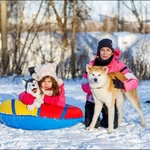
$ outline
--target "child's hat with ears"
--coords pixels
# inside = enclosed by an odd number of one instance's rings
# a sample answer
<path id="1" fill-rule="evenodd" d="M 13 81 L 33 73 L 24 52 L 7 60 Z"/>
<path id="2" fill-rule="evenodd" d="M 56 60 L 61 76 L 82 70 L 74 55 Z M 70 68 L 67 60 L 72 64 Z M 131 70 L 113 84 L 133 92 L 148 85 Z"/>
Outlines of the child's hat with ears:
<path id="1" fill-rule="evenodd" d="M 44 64 L 39 66 L 33 67 L 31 67 L 27 70 L 29 70 L 30 74 L 32 77 L 34 79 L 38 81 L 39 81 L 45 76 L 50 76 L 54 78 L 58 83 L 60 86 L 63 82 L 62 79 L 58 79 L 57 75 L 56 74 L 56 64 L 54 63 L 47 63 L 49 64 Z"/>

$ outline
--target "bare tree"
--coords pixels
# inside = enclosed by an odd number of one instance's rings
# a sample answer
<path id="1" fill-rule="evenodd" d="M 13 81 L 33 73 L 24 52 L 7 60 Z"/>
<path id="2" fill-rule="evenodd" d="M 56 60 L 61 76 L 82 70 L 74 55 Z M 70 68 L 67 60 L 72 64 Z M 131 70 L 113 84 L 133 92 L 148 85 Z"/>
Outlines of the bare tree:
<path id="1" fill-rule="evenodd" d="M 143 33 L 144 23 L 143 17 L 143 13 L 142 8 L 143 10 L 143 6 L 140 0 L 140 8 L 137 8 L 135 4 L 135 1 L 133 0 L 131 0 L 131 7 L 130 7 L 125 3 L 127 2 L 122 1 L 122 2 L 126 7 L 127 8 L 131 11 L 136 18 L 137 20 L 138 25 L 138 29 L 139 33 Z"/>
<path id="2" fill-rule="evenodd" d="M 71 42 L 71 59 L 70 57 L 71 72 L 73 79 L 75 76 L 76 68 L 75 63 L 76 65 L 75 54 L 75 49 L 76 51 L 75 42 L 76 32 L 78 32 L 79 31 L 81 27 L 81 23 L 85 24 L 84 23 L 84 19 L 85 21 L 86 16 L 88 16 L 88 13 L 84 6 L 86 6 L 84 2 L 85 1 L 71 0 L 64 0 L 60 3 L 62 3 L 62 12 L 63 13 L 59 14 L 60 10 L 60 6 L 58 11 L 56 8 L 56 5 L 53 0 L 52 0 L 48 3 L 50 4 L 56 16 L 57 21 L 61 32 L 62 38 L 61 48 L 62 48 L 61 52 L 60 65 L 59 65 L 61 77 L 64 78 L 65 76 L 64 71 L 65 59 L 64 61 L 65 54 L 70 47 L 69 42 Z M 68 38 L 68 34 L 70 30 L 71 34 L 71 39 Z"/>
<path id="3" fill-rule="evenodd" d="M 14 32 L 11 32 L 12 37 L 13 35 L 13 40 L 15 40 L 14 45 L 14 47 L 12 51 L 12 64 L 11 71 L 10 71 L 13 75 L 13 73 L 20 74 L 21 74 L 21 70 L 22 71 L 20 67 L 18 67 L 18 55 L 21 48 L 21 36 L 23 27 L 24 15 L 24 10 L 25 6 L 24 3 L 17 3 L 16 1 L 15 5 L 17 6 L 15 10 L 14 8 L 15 13 L 16 21 L 19 17 L 20 19 L 19 25 L 17 25 L 17 21 L 14 27 Z M 13 12 L 9 12 L 11 13 Z M 10 15 L 12 14 L 8 14 Z M 19 63 L 21 63 L 20 61 Z"/>
<path id="4" fill-rule="evenodd" d="M 71 52 L 72 50 L 71 57 L 71 70 L 72 78 L 75 78 L 75 70 L 76 72 L 75 67 L 76 69 L 75 64 L 75 37 L 76 29 L 75 25 L 76 13 L 76 0 L 73 0 L 73 14 L 72 25 L 72 29 L 71 44 Z"/>
<path id="5" fill-rule="evenodd" d="M 64 66 L 64 55 L 68 45 L 67 30 L 67 19 L 68 21 L 67 12 L 67 0 L 62 1 L 64 2 L 63 5 L 63 20 L 59 15 L 57 8 L 56 10 L 55 4 L 53 0 L 52 0 L 48 2 L 50 3 L 49 4 L 52 8 L 55 14 L 57 19 L 58 25 L 62 34 L 62 45 L 61 49 L 62 48 L 60 60 L 60 73 L 62 78 L 64 78 L 64 72 L 63 74 Z"/>
<path id="6" fill-rule="evenodd" d="M 118 20 L 117 29 L 119 33 L 120 30 L 120 25 L 119 27 L 120 23 L 120 1 L 118 0 L 117 4 L 118 2 Z"/>
<path id="7" fill-rule="evenodd" d="M 49 33 L 48 31 L 50 39 L 50 60 L 52 63 L 54 59 L 53 52 L 53 47 L 52 34 L 52 30 L 50 29 L 52 29 L 50 21 L 51 14 L 49 6 L 48 8 L 48 19 L 49 17 L 48 27 L 49 31 L 48 29 Z"/>
<path id="8" fill-rule="evenodd" d="M 10 31 L 10 34 L 12 38 L 14 44 L 10 50 L 10 56 L 12 61 L 11 65 L 10 74 L 17 73 L 15 74 L 21 75 L 22 73 L 22 69 L 27 62 L 27 57 L 30 51 L 31 51 L 31 47 L 38 34 L 39 28 L 35 28 L 35 26 L 36 22 L 41 10 L 43 2 L 43 0 L 41 2 L 38 10 L 35 17 L 33 19 L 31 25 L 27 27 L 27 34 L 23 43 L 21 40 L 21 37 L 23 32 L 24 24 L 25 26 L 24 19 L 24 15 L 25 1 L 9 1 L 10 9 L 8 16 L 11 18 L 15 19 L 16 21 L 13 25 L 13 30 Z M 39 27 L 42 21 L 43 21 L 44 15 L 39 24 Z M 47 10 L 46 8 L 45 13 Z M 34 35 L 33 33 L 34 30 Z M 19 19 L 19 23 L 18 21 Z"/>
<path id="9" fill-rule="evenodd" d="M 128 67 L 132 70 L 136 77 L 140 80 L 145 80 L 150 78 L 150 72 L 148 70 L 150 69 L 149 56 L 150 55 L 147 55 L 149 49 L 148 48 L 148 42 L 149 38 L 148 40 L 146 33 L 139 41 L 137 41 L 133 49 L 130 47 L 126 47 L 124 52 L 122 54 L 121 58 Z"/>
<path id="10" fill-rule="evenodd" d="M 1 31 L 2 39 L 1 37 L 2 41 L 1 39 L 2 43 L 2 47 L 1 62 L 1 74 L 3 75 L 7 74 L 7 72 L 9 68 L 9 55 L 7 47 L 7 1 L 1 1 L 1 12 L 4 12 L 2 13 L 1 14 Z"/>
<path id="11" fill-rule="evenodd" d="M 9 35 L 8 33 L 9 38 L 12 42 L 8 43 L 9 49 L 9 55 L 10 61 L 7 68 L 8 69 L 7 74 L 11 75 L 14 74 L 21 75 L 23 71 L 27 71 L 23 69 L 28 68 L 29 62 L 30 54 L 34 54 L 35 58 L 39 52 L 42 56 L 42 63 L 54 61 L 54 57 L 57 55 L 53 55 L 53 51 L 56 47 L 53 46 L 53 39 L 55 35 L 54 31 L 51 26 L 51 23 L 47 21 L 46 23 L 42 24 L 42 21 L 44 17 L 47 19 L 54 13 L 57 20 L 57 24 L 54 28 L 61 32 L 61 41 L 58 37 L 59 32 L 56 36 L 61 48 L 61 55 L 59 69 L 62 79 L 65 76 L 64 69 L 67 53 L 68 52 L 71 57 L 68 58 L 69 62 L 69 66 L 70 68 L 67 73 L 70 74 L 70 72 L 74 78 L 77 70 L 76 50 L 77 52 L 76 43 L 76 34 L 79 30 L 81 22 L 83 22 L 86 17 L 87 12 L 83 10 L 84 6 L 79 5 L 80 1 L 76 0 L 72 1 L 73 0 L 64 0 L 62 3 L 62 13 L 60 13 L 60 6 L 57 10 L 56 4 L 53 0 L 47 1 L 48 5 L 43 5 L 43 1 L 44 0 L 40 1 L 38 9 L 35 16 L 31 22 L 25 22 L 27 18 L 25 18 L 25 13 L 26 1 L 14 0 L 16 1 L 8 1 L 8 6 L 9 28 Z M 50 47 L 49 56 L 50 60 L 46 59 L 49 58 L 46 56 L 41 44 L 40 35 L 41 28 L 45 30 L 45 24 L 46 26 L 46 31 L 48 31 L 50 39 Z M 43 16 L 40 13 L 43 6 L 47 6 L 45 7 Z M 72 4 L 71 9 L 71 14 L 69 14 L 69 6 L 70 2 Z M 33 49 L 34 44 L 37 39 L 38 43 L 35 49 Z M 42 16 L 41 21 L 37 20 Z M 69 33 L 71 33 L 71 39 L 70 37 Z M 38 18 L 39 14 L 41 15 L 39 18 Z M 36 49 L 38 52 L 35 52 Z M 71 60 L 73 60 L 72 62 L 71 64 Z"/>

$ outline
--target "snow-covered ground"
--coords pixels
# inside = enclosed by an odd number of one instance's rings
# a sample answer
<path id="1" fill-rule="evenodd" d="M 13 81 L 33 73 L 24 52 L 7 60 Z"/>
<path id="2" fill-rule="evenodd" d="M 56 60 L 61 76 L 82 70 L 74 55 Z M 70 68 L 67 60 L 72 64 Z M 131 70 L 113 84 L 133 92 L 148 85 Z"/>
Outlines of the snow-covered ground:
<path id="1" fill-rule="evenodd" d="M 107 129 L 103 128 L 96 129 L 88 131 L 87 132 L 82 122 L 74 126 L 67 128 L 51 130 L 42 131 L 38 131 L 30 130 L 32 131 L 11 128 L 4 125 L 0 123 L 0 149 L 149 149 L 150 145 L 150 104 L 144 102 L 150 99 L 150 90 L 149 86 L 150 84 L 150 80 L 145 81 L 141 81 L 139 87 L 139 94 L 141 101 L 141 106 L 147 125 L 146 129 L 140 126 L 140 120 L 137 112 L 133 109 L 128 100 L 125 100 L 123 122 L 122 120 L 121 126 L 114 130 L 113 134 L 107 134 Z M 1 102 L 7 99 L 18 99 L 18 94 L 24 90 L 24 88 L 20 78 L 4 77 L 6 78 L 0 78 L 0 102 Z M 82 90 L 80 84 L 80 79 L 76 80 L 65 80 L 65 87 L 67 102 L 69 104 L 77 106 L 84 112 L 85 94 Z M 30 77 L 26 76 L 24 78 L 28 79 Z"/>

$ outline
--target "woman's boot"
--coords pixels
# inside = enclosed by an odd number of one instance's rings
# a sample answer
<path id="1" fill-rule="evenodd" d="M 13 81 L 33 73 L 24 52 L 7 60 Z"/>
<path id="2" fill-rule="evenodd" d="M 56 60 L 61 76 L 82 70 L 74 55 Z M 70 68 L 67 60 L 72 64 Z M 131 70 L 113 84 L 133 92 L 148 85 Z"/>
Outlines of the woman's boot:
<path id="1" fill-rule="evenodd" d="M 106 105 L 104 104 L 102 108 L 102 121 L 101 119 L 100 125 L 105 128 L 108 128 L 108 109 Z M 115 106 L 114 120 L 114 128 L 115 130 L 118 126 L 118 111 L 116 106 L 116 102 L 115 104 L 114 108 Z"/>
<path id="2" fill-rule="evenodd" d="M 85 109 L 85 119 L 84 123 L 87 128 L 90 124 L 92 120 L 94 112 L 94 108 L 95 104 L 91 102 L 87 101 L 86 100 Z M 95 126 L 95 128 L 101 127 L 100 126 L 100 119 L 99 117 Z"/>
<path id="3" fill-rule="evenodd" d="M 114 129 L 118 128 L 118 110 L 116 106 L 116 102 L 115 104 L 115 110 L 114 123 Z"/>
<path id="4" fill-rule="evenodd" d="M 108 128 L 108 109 L 106 105 L 104 104 L 103 103 L 102 112 L 102 119 L 100 123 L 101 126 L 105 128 Z"/>

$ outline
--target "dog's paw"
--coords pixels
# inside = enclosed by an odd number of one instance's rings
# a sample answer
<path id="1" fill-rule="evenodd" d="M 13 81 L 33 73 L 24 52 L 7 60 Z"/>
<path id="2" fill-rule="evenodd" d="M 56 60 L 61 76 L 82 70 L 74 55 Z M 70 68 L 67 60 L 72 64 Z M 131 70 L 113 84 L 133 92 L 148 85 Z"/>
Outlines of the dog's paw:
<path id="1" fill-rule="evenodd" d="M 144 123 L 142 124 L 141 122 L 141 126 L 144 128 L 146 128 L 146 124 Z"/>
<path id="2" fill-rule="evenodd" d="M 27 109 L 30 111 L 31 111 L 35 108 L 34 105 L 27 105 Z"/>
<path id="3" fill-rule="evenodd" d="M 92 129 L 94 128 L 91 128 L 90 126 L 85 129 L 88 131 Z"/>
<path id="4" fill-rule="evenodd" d="M 110 134 L 113 133 L 113 130 L 108 129 L 108 133 Z"/>

